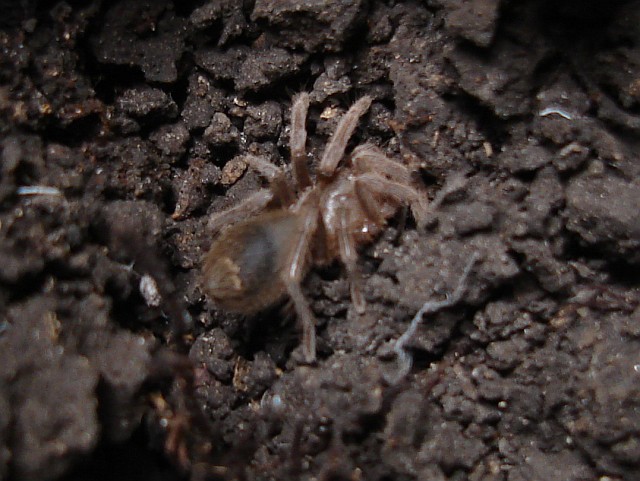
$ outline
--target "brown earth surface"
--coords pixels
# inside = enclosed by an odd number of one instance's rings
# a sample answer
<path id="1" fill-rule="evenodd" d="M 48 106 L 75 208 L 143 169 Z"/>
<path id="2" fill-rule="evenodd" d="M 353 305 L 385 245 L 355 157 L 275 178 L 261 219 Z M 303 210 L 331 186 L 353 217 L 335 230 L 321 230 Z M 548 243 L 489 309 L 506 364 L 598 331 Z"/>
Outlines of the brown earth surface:
<path id="1" fill-rule="evenodd" d="M 1 2 L 0 67 L 0 480 L 92 479 L 391 480 L 615 481 L 640 479 L 640 216 L 640 1 L 376 0 L 227 0 L 179 1 Z M 303 286 L 317 319 L 318 363 L 301 364 L 300 330 L 286 305 L 250 318 L 223 312 L 204 296 L 199 286 L 201 260 L 212 241 L 206 220 L 261 188 L 262 182 L 242 161 L 243 153 L 263 154 L 279 165 L 288 165 L 289 110 L 294 93 L 311 92 L 308 149 L 317 160 L 341 113 L 364 93 L 375 99 L 351 143 L 372 142 L 411 167 L 432 199 L 453 174 L 467 176 L 466 185 L 446 198 L 423 233 L 410 218 L 395 217 L 378 240 L 360 250 L 367 310 L 362 316 L 354 311 L 342 265 L 312 270 Z M 471 257 L 478 256 L 459 303 L 427 317 L 406 346 L 414 361 L 410 373 L 398 380 L 395 344 L 423 303 L 452 295 Z"/>

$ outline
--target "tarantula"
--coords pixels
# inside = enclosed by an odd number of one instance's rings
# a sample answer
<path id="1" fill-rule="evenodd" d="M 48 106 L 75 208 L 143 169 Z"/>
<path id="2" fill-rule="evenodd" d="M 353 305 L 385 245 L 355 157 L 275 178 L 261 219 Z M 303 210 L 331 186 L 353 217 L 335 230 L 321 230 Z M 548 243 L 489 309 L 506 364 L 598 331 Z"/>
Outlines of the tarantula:
<path id="1" fill-rule="evenodd" d="M 245 157 L 246 162 L 269 182 L 269 187 L 257 192 L 239 204 L 212 217 L 208 227 L 213 233 L 222 230 L 206 255 L 203 270 L 203 288 L 217 305 L 226 310 L 247 314 L 254 314 L 272 305 L 285 296 L 289 296 L 303 328 L 303 351 L 306 362 L 314 362 L 316 353 L 314 316 L 300 286 L 311 267 L 340 260 L 346 268 L 353 305 L 358 313 L 364 313 L 365 306 L 357 260 L 357 247 L 372 241 L 401 206 L 409 205 L 419 227 L 425 222 L 428 209 L 426 195 L 413 185 L 410 171 L 406 166 L 390 159 L 379 149 L 371 144 L 360 145 L 345 157 L 345 149 L 360 119 L 369 109 L 372 99 L 363 95 L 341 118 L 325 149 L 313 180 L 307 165 L 305 122 L 309 105 L 309 94 L 301 93 L 294 97 L 291 114 L 290 147 L 292 174 L 260 157 L 249 155 Z"/>

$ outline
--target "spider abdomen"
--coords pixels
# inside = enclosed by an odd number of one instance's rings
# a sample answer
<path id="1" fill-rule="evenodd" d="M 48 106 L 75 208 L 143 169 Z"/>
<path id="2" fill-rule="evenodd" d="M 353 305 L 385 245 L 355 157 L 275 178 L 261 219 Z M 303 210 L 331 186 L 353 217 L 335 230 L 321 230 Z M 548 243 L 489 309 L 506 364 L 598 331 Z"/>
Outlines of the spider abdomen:
<path id="1" fill-rule="evenodd" d="M 290 250 L 290 239 L 294 239 L 297 228 L 297 217 L 287 210 L 278 210 L 264 213 L 254 218 L 228 227 L 215 241 L 206 257 L 203 272 L 203 286 L 209 296 L 223 309 L 247 314 L 254 313 L 272 305 L 284 296 L 286 290 L 281 277 L 281 271 Z"/>

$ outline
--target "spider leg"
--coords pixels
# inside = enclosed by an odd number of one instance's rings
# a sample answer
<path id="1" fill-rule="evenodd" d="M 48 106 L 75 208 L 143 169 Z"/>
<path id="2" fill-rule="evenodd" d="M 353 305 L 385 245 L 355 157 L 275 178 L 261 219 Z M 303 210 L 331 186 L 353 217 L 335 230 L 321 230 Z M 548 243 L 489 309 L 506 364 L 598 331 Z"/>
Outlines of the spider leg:
<path id="1" fill-rule="evenodd" d="M 375 173 L 368 172 L 357 176 L 356 180 L 374 196 L 378 197 L 395 199 L 398 203 L 409 204 L 419 228 L 423 228 L 426 224 L 432 209 L 428 204 L 426 196 L 413 187 L 384 177 Z"/>
<path id="2" fill-rule="evenodd" d="M 373 99 L 368 96 L 363 96 L 351 106 L 351 107 L 341 118 L 335 131 L 325 149 L 319 167 L 319 173 L 324 176 L 328 177 L 332 175 L 343 156 L 348 142 L 354 131 L 360 118 L 369 108 Z"/>
<path id="3" fill-rule="evenodd" d="M 308 170 L 305 147 L 307 134 L 305 125 L 309 103 L 309 95 L 305 92 L 298 95 L 294 98 L 291 113 L 290 149 L 293 171 L 293 175 L 298 189 L 302 190 L 312 185 L 310 175 Z"/>
<path id="4" fill-rule="evenodd" d="M 343 207 L 340 211 L 337 229 L 339 249 L 339 254 L 341 259 L 347 270 L 347 274 L 349 279 L 351 296 L 354 307 L 359 314 L 363 314 L 366 308 L 366 304 L 361 290 L 362 281 L 361 274 L 357 262 L 357 254 L 356 245 L 351 230 L 350 214 L 352 210 Z"/>
<path id="5" fill-rule="evenodd" d="M 303 333 L 303 351 L 306 362 L 311 363 L 315 361 L 316 355 L 316 345 L 315 318 L 302 291 L 301 286 L 306 269 L 307 259 L 311 244 L 318 225 L 318 212 L 312 206 L 304 215 L 299 237 L 289 259 L 288 266 L 283 273 L 283 282 L 292 301 L 298 317 L 302 323 Z"/>
<path id="6" fill-rule="evenodd" d="M 362 209 L 368 218 L 377 225 L 385 225 L 386 220 L 382 212 L 381 206 L 375 196 L 369 188 L 356 178 L 353 183 L 354 193 Z"/>
<path id="7" fill-rule="evenodd" d="M 283 169 L 275 165 L 261 156 L 247 154 L 241 158 L 261 176 L 270 182 L 271 182 L 280 175 L 284 175 Z"/>
<path id="8" fill-rule="evenodd" d="M 364 144 L 354 149 L 351 156 L 354 170 L 357 174 L 363 174 L 367 172 L 372 172 L 381 174 L 391 179 L 401 183 L 410 184 L 411 180 L 411 172 L 406 166 L 398 162 L 387 157 L 381 149 L 371 144 Z"/>
<path id="9" fill-rule="evenodd" d="M 244 158 L 245 162 L 261 176 L 268 180 L 275 199 L 278 199 L 283 206 L 291 205 L 295 200 L 295 195 L 286 177 L 285 171 L 262 157 L 248 154 Z"/>
<path id="10" fill-rule="evenodd" d="M 226 225 L 233 224 L 258 213 L 264 209 L 274 196 L 273 192 L 268 189 L 262 189 L 254 193 L 238 204 L 224 211 L 212 215 L 209 220 L 207 226 L 207 231 L 213 236 Z"/>

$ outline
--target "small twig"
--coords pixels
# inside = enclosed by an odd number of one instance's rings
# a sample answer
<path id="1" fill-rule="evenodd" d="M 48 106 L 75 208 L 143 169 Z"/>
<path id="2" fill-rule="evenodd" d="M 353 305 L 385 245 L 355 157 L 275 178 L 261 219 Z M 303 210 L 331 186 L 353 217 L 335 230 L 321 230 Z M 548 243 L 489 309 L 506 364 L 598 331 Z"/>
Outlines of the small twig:
<path id="1" fill-rule="evenodd" d="M 553 105 L 545 108 L 540 111 L 539 115 L 543 117 L 548 116 L 554 114 L 558 115 L 568 120 L 573 120 L 573 116 L 567 111 L 557 106 Z"/>
<path id="2" fill-rule="evenodd" d="M 413 359 L 406 347 L 407 343 L 415 334 L 419 325 L 422 323 L 424 314 L 433 314 L 441 310 L 452 306 L 459 302 L 466 289 L 468 278 L 472 269 L 479 257 L 478 253 L 474 253 L 464 270 L 456 288 L 452 294 L 442 301 L 426 301 L 413 318 L 408 328 L 396 342 L 393 349 L 397 357 L 399 366 L 397 372 L 392 376 L 385 375 L 386 380 L 391 384 L 395 384 L 407 375 L 411 369 L 413 364 Z"/>
<path id="3" fill-rule="evenodd" d="M 62 196 L 62 192 L 56 187 L 44 186 L 37 186 L 19 186 L 17 189 L 17 194 L 23 196 L 41 195 Z"/>

